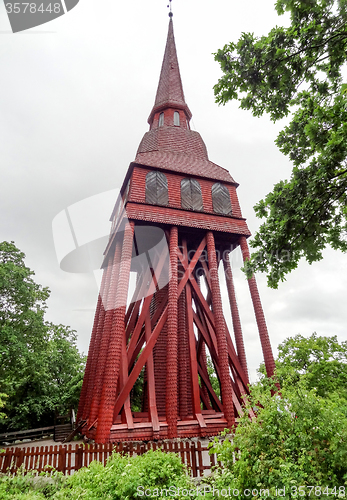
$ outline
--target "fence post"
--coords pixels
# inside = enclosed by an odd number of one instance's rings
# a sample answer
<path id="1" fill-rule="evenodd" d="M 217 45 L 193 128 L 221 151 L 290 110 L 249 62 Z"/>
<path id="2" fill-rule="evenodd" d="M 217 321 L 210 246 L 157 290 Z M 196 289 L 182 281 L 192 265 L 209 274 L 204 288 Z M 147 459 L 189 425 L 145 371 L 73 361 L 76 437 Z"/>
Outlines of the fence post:
<path id="1" fill-rule="evenodd" d="M 76 471 L 83 467 L 83 445 L 79 445 L 75 450 L 75 469 Z"/>
<path id="2" fill-rule="evenodd" d="M 10 468 L 12 460 L 13 452 L 13 448 L 7 450 L 6 455 L 4 460 L 2 472 L 4 473 Z"/>
<path id="3" fill-rule="evenodd" d="M 19 449 L 18 450 L 18 457 L 16 466 L 17 470 L 21 467 L 24 461 L 25 448 L 21 448 Z"/>
<path id="4" fill-rule="evenodd" d="M 59 448 L 59 452 L 58 471 L 59 471 L 63 473 L 65 476 L 66 468 L 66 447 L 64 446 L 60 446 Z"/>
<path id="5" fill-rule="evenodd" d="M 197 470 L 196 455 L 195 442 L 191 442 L 191 447 L 190 445 L 191 451 L 191 459 L 192 467 L 193 477 L 197 477 Z"/>

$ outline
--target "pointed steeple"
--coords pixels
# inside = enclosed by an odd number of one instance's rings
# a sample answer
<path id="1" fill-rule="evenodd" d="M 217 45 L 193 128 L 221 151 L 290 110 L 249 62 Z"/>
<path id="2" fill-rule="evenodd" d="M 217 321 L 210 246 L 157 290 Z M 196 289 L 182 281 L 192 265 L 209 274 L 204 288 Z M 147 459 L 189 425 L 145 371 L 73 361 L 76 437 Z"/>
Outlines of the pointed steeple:
<path id="1" fill-rule="evenodd" d="M 179 68 L 174 36 L 172 16 L 170 16 L 167 41 L 154 105 L 148 120 L 151 129 L 144 135 L 137 151 L 135 162 L 139 164 L 167 170 L 177 171 L 189 175 L 197 175 L 212 179 L 235 183 L 229 172 L 221 167 L 209 161 L 207 150 L 204 142 L 199 133 L 190 129 L 190 121 L 192 114 L 185 101 Z"/>
<path id="2" fill-rule="evenodd" d="M 151 124 L 156 113 L 168 108 L 176 108 L 184 110 L 189 121 L 192 115 L 185 101 L 182 83 L 180 74 L 173 29 L 173 24 L 172 17 L 170 17 L 168 33 L 166 46 L 162 65 L 161 72 L 154 105 L 149 118 L 148 121 Z"/>

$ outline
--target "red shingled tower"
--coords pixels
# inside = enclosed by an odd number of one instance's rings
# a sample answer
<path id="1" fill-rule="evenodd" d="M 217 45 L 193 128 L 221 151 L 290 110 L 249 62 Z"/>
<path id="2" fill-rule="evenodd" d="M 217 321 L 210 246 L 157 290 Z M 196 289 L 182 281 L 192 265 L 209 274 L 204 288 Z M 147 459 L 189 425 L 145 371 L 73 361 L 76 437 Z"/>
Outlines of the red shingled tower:
<path id="1" fill-rule="evenodd" d="M 99 442 L 141 440 L 215 435 L 227 427 L 232 428 L 236 417 L 242 413 L 242 395 L 248 393 L 248 374 L 241 327 L 228 254 L 240 245 L 244 260 L 250 258 L 246 239 L 250 234 L 245 220 L 242 216 L 236 192 L 237 184 L 228 171 L 209 161 L 205 144 L 198 133 L 190 129 L 191 113 L 185 101 L 180 75 L 173 32 L 173 23 L 170 17 L 168 36 L 155 103 L 148 120 L 151 129 L 143 137 L 134 162 L 130 165 L 112 216 L 112 230 L 105 254 L 103 278 L 97 307 L 77 419 L 86 421 L 83 433 Z M 248 281 L 268 375 L 273 376 L 274 361 L 256 283 L 254 277 Z M 223 314 L 218 269 L 223 265 L 231 309 L 235 348 Z M 217 396 L 211 384 L 208 366 L 212 363 L 219 382 L 221 398 Z M 127 301 L 130 273 L 136 273 L 136 285 L 132 299 Z"/>

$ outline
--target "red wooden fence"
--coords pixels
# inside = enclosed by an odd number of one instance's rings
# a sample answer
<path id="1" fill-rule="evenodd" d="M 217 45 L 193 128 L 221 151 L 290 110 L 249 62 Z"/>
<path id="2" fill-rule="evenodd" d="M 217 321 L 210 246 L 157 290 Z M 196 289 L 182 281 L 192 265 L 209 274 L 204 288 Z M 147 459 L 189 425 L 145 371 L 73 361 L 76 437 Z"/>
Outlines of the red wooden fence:
<path id="1" fill-rule="evenodd" d="M 180 441 L 167 441 L 159 443 L 131 443 L 79 445 L 76 446 L 70 445 L 51 446 L 26 448 L 7 448 L 0 455 L 0 472 L 4 472 L 15 473 L 21 466 L 26 470 L 34 470 L 40 472 L 49 470 L 49 466 L 63 473 L 69 475 L 82 467 L 88 466 L 94 460 L 101 461 L 104 465 L 114 450 L 115 451 L 123 454 L 140 455 L 151 449 L 155 450 L 160 448 L 165 452 L 171 452 L 179 454 L 183 463 L 187 465 L 193 477 L 203 476 L 205 470 L 210 470 L 212 466 L 216 465 L 216 457 L 213 455 L 209 455 L 207 446 L 203 446 L 202 442 Z"/>

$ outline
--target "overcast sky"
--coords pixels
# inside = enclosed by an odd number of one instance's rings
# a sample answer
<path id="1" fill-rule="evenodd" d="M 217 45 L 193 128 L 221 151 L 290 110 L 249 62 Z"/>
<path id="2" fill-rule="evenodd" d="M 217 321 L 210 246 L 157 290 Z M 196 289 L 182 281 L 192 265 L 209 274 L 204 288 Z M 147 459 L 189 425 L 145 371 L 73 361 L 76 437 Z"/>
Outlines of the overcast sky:
<path id="1" fill-rule="evenodd" d="M 147 119 L 153 105 L 165 46 L 169 18 L 166 0 L 119 2 L 112 0 L 83 0 L 67 14 L 49 23 L 25 32 L 12 34 L 3 4 L 0 0 L 0 57 L 1 79 L 0 108 L 1 215 L 0 240 L 13 240 L 26 255 L 26 264 L 35 271 L 37 281 L 51 290 L 47 320 L 72 326 L 78 332 L 78 348 L 87 353 L 98 289 L 93 274 L 71 274 L 60 269 L 52 234 L 52 221 L 61 211 L 85 199 L 120 187 L 130 162 L 134 160 L 139 141 L 148 129 Z M 239 110 L 236 102 L 220 108 L 214 102 L 213 87 L 221 72 L 212 54 L 226 43 L 237 40 L 242 32 L 252 31 L 258 35 L 265 34 L 275 25 L 288 24 L 288 18 L 276 16 L 272 0 L 240 2 L 225 0 L 205 1 L 173 0 L 175 38 L 186 100 L 193 114 L 192 128 L 200 132 L 207 146 L 210 160 L 229 170 L 234 179 L 239 183 L 238 196 L 250 229 L 254 233 L 261 222 L 254 217 L 253 205 L 272 189 L 273 184 L 290 175 L 291 165 L 275 146 L 274 140 L 283 123 L 273 124 L 267 117 L 255 118 L 248 112 Z M 267 289 L 265 275 L 257 278 L 274 352 L 281 341 L 298 333 L 308 337 L 314 331 L 321 335 L 337 335 L 340 341 L 347 340 L 346 323 L 347 257 L 328 249 L 323 260 L 310 266 L 303 262 L 277 290 Z M 236 287 L 250 371 L 253 381 L 262 356 L 246 281 L 237 267 L 240 259 L 235 258 Z M 99 224 L 105 224 L 110 216 L 109 200 L 107 204 Z M 96 215 L 84 221 L 86 229 L 97 223 Z M 226 302 L 225 316 L 230 320 Z"/>

